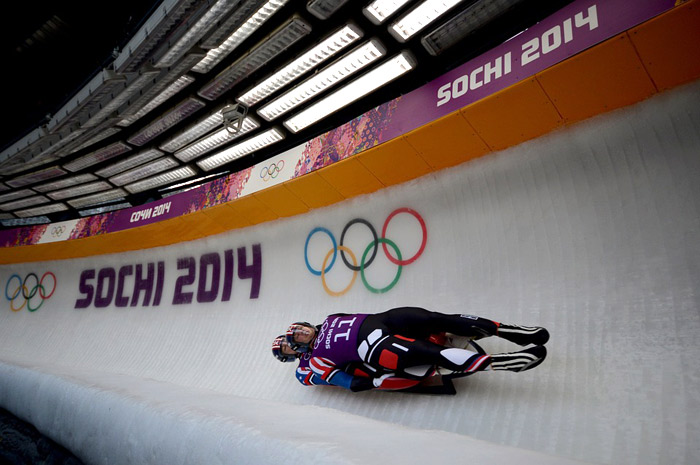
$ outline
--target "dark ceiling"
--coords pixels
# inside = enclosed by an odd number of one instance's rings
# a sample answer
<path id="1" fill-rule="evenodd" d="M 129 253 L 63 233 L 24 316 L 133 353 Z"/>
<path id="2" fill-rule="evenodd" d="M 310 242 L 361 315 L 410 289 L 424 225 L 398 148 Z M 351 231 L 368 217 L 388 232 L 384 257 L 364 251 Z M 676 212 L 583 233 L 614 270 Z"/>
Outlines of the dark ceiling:
<path id="1" fill-rule="evenodd" d="M 72 1 L 11 2 L 10 13 L 3 15 L 2 38 L 0 42 L 2 62 L 10 73 L 5 73 L 3 99 L 7 112 L 0 138 L 0 148 L 4 148 L 33 129 L 45 123 L 46 115 L 55 113 L 96 71 L 108 65 L 113 59 L 112 54 L 115 49 L 121 49 L 147 16 L 159 0 L 121 0 L 117 2 L 99 2 L 100 8 L 95 8 L 96 2 L 88 0 L 70 0 Z"/>
<path id="2" fill-rule="evenodd" d="M 253 33 L 226 59 L 206 74 L 188 73 L 196 79 L 184 93 L 178 94 L 117 135 L 55 159 L 41 163 L 42 154 L 32 159 L 34 166 L 22 171 L 0 159 L 0 196 L 16 191 L 30 189 L 25 195 L 45 195 L 45 191 L 32 189 L 45 181 L 13 188 L 12 180 L 52 166 L 61 166 L 110 143 L 125 140 L 148 125 L 165 110 L 189 96 L 196 97 L 196 92 L 221 71 L 263 40 L 294 14 L 310 24 L 312 32 L 251 74 L 225 95 L 193 115 L 194 120 L 219 105 L 224 98 L 232 99 L 349 21 L 354 22 L 364 33 L 364 39 L 377 38 L 387 49 L 387 57 L 409 49 L 418 61 L 418 67 L 380 90 L 297 133 L 286 130 L 278 121 L 275 125 L 285 131 L 284 141 L 223 166 L 217 172 L 231 173 L 252 165 L 329 130 L 378 105 L 420 86 L 504 41 L 565 5 L 572 0 L 513 0 L 500 2 L 510 5 L 504 13 L 462 39 L 455 45 L 436 56 L 431 55 L 421 43 L 422 33 L 402 44 L 388 33 L 388 23 L 421 2 L 413 0 L 383 25 L 374 25 L 361 11 L 370 1 L 348 1 L 327 19 L 321 20 L 307 10 L 307 1 L 290 1 L 259 29 Z M 2 29 L 2 62 L 7 72 L 4 77 L 4 102 L 6 110 L 0 144 L 0 150 L 6 150 L 32 130 L 47 123 L 95 74 L 111 65 L 117 55 L 162 2 L 149 0 L 121 0 L 117 2 L 100 2 L 76 0 L 63 2 L 22 2 L 7 8 Z M 114 204 L 134 206 L 161 198 L 166 185 L 136 194 L 129 194 Z M 63 200 L 67 210 L 45 215 L 39 221 L 59 221 L 81 217 L 80 211 Z M 14 227 L 22 216 L 12 208 L 4 208 L 0 200 L 0 217 L 4 228 Z M 51 181 L 97 171 L 119 160 L 115 158 L 56 178 Z M 459 12 L 478 2 L 465 0 L 425 30 L 429 31 Z M 170 134 L 181 130 L 189 124 L 185 120 L 169 130 Z M 149 143 L 155 147 L 169 136 L 167 132 Z M 251 113 L 278 95 L 274 94 L 251 108 Z M 197 0 L 196 5 L 214 5 L 214 0 Z M 190 163 L 197 171 L 196 177 L 207 175 L 196 164 Z M 121 156 L 126 157 L 148 146 L 142 146 Z M 481 0 L 486 3 L 498 3 L 498 0 Z"/>

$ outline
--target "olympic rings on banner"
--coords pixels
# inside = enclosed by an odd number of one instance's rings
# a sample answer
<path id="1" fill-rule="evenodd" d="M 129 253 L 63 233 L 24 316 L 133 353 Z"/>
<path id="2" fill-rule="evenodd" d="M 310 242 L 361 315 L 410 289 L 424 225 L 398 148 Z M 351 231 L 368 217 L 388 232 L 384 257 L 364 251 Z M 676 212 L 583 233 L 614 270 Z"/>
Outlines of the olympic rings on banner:
<path id="1" fill-rule="evenodd" d="M 5 296 L 10 303 L 10 309 L 15 312 L 18 312 L 26 306 L 28 311 L 33 312 L 37 310 L 43 305 L 44 301 L 52 297 L 57 287 L 57 279 L 53 272 L 45 272 L 40 280 L 36 274 L 30 271 L 23 280 L 18 274 L 13 274 L 9 277 L 5 287 Z M 46 291 L 47 287 L 44 282 L 49 276 L 53 281 L 50 293 Z M 32 307 L 32 300 L 38 295 L 40 302 L 36 307 Z M 18 309 L 15 305 L 15 300 L 21 297 L 24 301 Z M 10 285 L 16 280 L 16 286 L 10 294 Z"/>
<path id="2" fill-rule="evenodd" d="M 264 182 L 266 182 L 277 177 L 285 165 L 284 160 L 281 160 L 276 163 L 273 163 L 268 166 L 262 167 L 260 173 L 260 178 L 262 178 Z"/>
<path id="3" fill-rule="evenodd" d="M 62 236 L 65 232 L 67 228 L 63 225 L 59 226 L 53 226 L 50 233 L 52 237 L 56 238 Z"/>
<path id="4" fill-rule="evenodd" d="M 412 263 L 423 254 L 427 241 L 427 230 L 425 222 L 421 215 L 411 208 L 400 208 L 395 210 L 388 216 L 383 225 L 381 238 L 379 237 L 375 228 L 366 219 L 356 218 L 347 223 L 344 227 L 338 244 L 333 233 L 326 228 L 316 227 L 307 236 L 304 249 L 305 262 L 308 270 L 313 274 L 321 277 L 323 288 L 329 295 L 338 296 L 345 294 L 353 285 L 359 271 L 363 283 L 368 290 L 374 293 L 384 293 L 393 288 L 399 281 L 403 267 Z M 422 233 L 422 240 L 418 251 L 411 257 L 404 259 L 397 244 L 386 237 L 389 224 L 394 217 L 401 213 L 407 213 L 415 217 L 420 225 Z M 367 281 L 365 271 L 373 262 L 377 254 L 380 242 L 387 258 L 390 262 L 398 266 L 396 274 L 392 282 L 384 288 L 376 288 Z M 349 229 L 356 225 L 362 225 L 368 228 L 373 238 L 364 251 L 358 266 L 356 255 L 348 247 L 344 246 L 345 237 Z M 320 270 L 313 268 L 309 262 L 308 253 L 309 243 L 313 235 L 320 232 L 324 233 L 331 239 L 332 247 L 325 256 Z M 338 250 L 345 266 L 353 272 L 350 284 L 340 291 L 331 290 L 326 281 L 326 275 L 332 268 L 336 261 Z M 352 263 L 348 261 L 346 254 L 350 256 Z M 389 250 L 388 246 L 393 250 L 393 255 Z"/>

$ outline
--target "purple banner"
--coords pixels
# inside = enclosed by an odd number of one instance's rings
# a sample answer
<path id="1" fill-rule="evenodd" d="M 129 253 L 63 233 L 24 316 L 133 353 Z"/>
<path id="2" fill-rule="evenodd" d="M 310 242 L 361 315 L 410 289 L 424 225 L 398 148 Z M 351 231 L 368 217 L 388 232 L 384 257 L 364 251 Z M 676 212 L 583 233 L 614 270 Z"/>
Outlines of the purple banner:
<path id="1" fill-rule="evenodd" d="M 581 0 L 571 4 L 497 47 L 457 68 L 399 99 L 397 111 L 389 129 L 382 134 L 382 142 L 390 140 L 473 103 L 534 75 L 580 52 L 631 28 L 673 7 L 676 0 L 639 0 L 632 3 L 627 0 Z"/>

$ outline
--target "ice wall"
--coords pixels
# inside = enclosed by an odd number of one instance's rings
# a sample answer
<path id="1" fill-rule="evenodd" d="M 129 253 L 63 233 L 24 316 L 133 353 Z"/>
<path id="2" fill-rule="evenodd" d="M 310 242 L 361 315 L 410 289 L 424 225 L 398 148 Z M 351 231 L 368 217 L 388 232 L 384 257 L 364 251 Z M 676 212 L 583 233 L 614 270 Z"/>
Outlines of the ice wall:
<path id="1" fill-rule="evenodd" d="M 491 156 L 308 214 L 165 248 L 93 258 L 1 267 L 0 283 L 5 283 L 4 310 L 0 311 L 0 404 L 91 463 L 268 463 L 284 458 L 346 463 L 375 463 L 378 456 L 414 463 L 448 460 L 481 463 L 565 463 L 569 460 L 611 464 L 698 463 L 699 358 L 700 206 L 700 85 L 696 83 Z M 270 341 L 294 320 L 318 321 L 332 312 L 378 312 L 399 305 L 417 305 L 443 312 L 476 314 L 507 322 L 547 326 L 552 334 L 547 362 L 527 373 L 481 373 L 458 382 L 454 398 L 375 392 L 355 394 L 331 388 L 306 388 L 295 382 L 292 366 L 280 364 L 270 357 Z M 398 272 L 380 247 L 374 263 L 340 297 L 328 294 L 346 289 L 353 276 L 339 255 L 323 277 L 309 271 L 321 269 L 326 255 L 348 225 L 344 243 L 360 262 L 372 237 L 365 223 L 347 224 L 360 217 L 381 233 L 383 224 L 404 259 L 417 258 Z M 30 290 L 43 277 L 41 294 L 28 300 L 32 313 L 14 296 L 21 282 Z M 502 340 L 483 344 L 491 351 L 514 349 Z M 423 220 L 426 230 L 412 213 L 391 213 L 407 206 Z M 388 287 L 383 294 L 368 290 Z"/>

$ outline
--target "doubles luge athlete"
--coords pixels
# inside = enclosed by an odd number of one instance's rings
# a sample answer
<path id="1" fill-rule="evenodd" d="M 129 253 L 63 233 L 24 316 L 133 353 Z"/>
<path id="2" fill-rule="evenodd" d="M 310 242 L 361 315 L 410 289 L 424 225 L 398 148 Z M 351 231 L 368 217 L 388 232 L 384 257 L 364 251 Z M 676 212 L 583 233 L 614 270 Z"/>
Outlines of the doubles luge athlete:
<path id="1" fill-rule="evenodd" d="M 273 341 L 272 354 L 282 362 L 299 362 L 296 372 L 297 379 L 304 385 L 330 385 L 342 387 L 355 392 L 376 389 L 448 394 L 456 393 L 449 379 L 487 370 L 519 372 L 531 369 L 542 363 L 546 356 L 545 344 L 550 336 L 545 328 L 514 325 L 501 323 L 477 316 L 439 313 L 416 307 L 401 307 L 377 314 L 335 314 L 328 316 L 318 327 L 306 322 L 298 322 L 291 325 L 285 334 L 279 336 Z M 534 345 L 521 351 L 509 353 L 487 354 L 475 343 L 469 348 L 452 346 L 446 342 L 454 334 L 470 341 L 492 336 L 499 337 L 522 346 Z"/>

